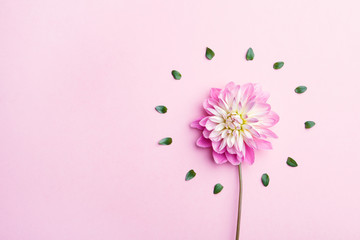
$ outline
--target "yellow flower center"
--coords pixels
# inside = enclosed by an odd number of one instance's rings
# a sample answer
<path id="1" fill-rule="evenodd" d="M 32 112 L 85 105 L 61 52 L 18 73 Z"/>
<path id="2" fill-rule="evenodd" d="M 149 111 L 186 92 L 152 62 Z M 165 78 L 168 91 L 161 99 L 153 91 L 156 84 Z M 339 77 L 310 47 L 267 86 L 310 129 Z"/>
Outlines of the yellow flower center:
<path id="1" fill-rule="evenodd" d="M 230 112 L 232 113 L 228 113 L 226 118 L 225 120 L 226 128 L 233 131 L 236 130 L 243 130 L 243 125 L 246 124 L 246 116 L 243 116 L 243 114 L 239 114 L 238 112 Z"/>

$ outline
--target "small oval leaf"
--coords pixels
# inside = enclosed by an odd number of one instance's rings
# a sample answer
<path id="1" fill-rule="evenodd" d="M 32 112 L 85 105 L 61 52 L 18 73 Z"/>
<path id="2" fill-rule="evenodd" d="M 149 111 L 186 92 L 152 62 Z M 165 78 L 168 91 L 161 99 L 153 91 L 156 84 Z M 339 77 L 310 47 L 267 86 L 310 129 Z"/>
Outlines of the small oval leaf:
<path id="1" fill-rule="evenodd" d="M 222 191 L 223 187 L 220 183 L 219 183 L 215 185 L 214 188 L 213 193 L 216 194 L 220 193 Z"/>
<path id="2" fill-rule="evenodd" d="M 212 49 L 211 49 L 207 47 L 206 50 L 206 55 L 205 55 L 208 60 L 211 60 L 215 55 L 215 54 Z"/>
<path id="3" fill-rule="evenodd" d="M 284 65 L 284 62 L 276 62 L 275 64 L 274 62 L 273 68 L 277 70 L 277 69 L 281 69 Z"/>
<path id="4" fill-rule="evenodd" d="M 299 94 L 304 93 L 307 89 L 307 87 L 305 86 L 297 86 L 299 87 L 295 88 L 295 92 Z"/>
<path id="5" fill-rule="evenodd" d="M 262 183 L 266 188 L 268 186 L 269 182 L 270 178 L 269 180 L 269 177 L 267 173 L 264 173 L 261 178 Z"/>
<path id="6" fill-rule="evenodd" d="M 306 121 L 305 124 L 305 128 L 308 129 L 313 128 L 311 127 L 315 126 L 315 122 L 311 121 Z"/>
<path id="7" fill-rule="evenodd" d="M 171 75 L 172 73 L 173 78 L 177 80 L 180 80 L 182 76 L 181 73 L 176 70 L 172 70 Z"/>
<path id="8" fill-rule="evenodd" d="M 172 142 L 172 138 L 168 137 L 166 138 L 161 139 L 158 143 L 160 145 L 170 145 Z"/>
<path id="9" fill-rule="evenodd" d="M 185 181 L 189 181 L 190 180 L 196 176 L 196 172 L 192 169 L 188 171 L 185 178 Z"/>
<path id="10" fill-rule="evenodd" d="M 296 161 L 292 158 L 290 157 L 288 157 L 287 160 L 287 162 L 286 162 L 288 166 L 293 167 L 297 167 L 298 165 Z"/>
<path id="11" fill-rule="evenodd" d="M 252 48 L 249 48 L 246 55 L 246 60 L 250 61 L 254 59 L 254 53 Z"/>
<path id="12" fill-rule="evenodd" d="M 167 107 L 162 105 L 159 105 L 155 107 L 155 110 L 158 112 L 163 114 L 167 112 Z"/>

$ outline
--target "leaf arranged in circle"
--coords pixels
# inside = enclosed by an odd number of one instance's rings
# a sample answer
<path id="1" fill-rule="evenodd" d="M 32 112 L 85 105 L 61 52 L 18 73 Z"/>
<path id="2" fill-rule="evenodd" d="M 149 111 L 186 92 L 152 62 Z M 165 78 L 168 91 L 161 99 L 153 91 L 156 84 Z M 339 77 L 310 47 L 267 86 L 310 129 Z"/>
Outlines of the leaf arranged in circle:
<path id="1" fill-rule="evenodd" d="M 292 158 L 290 157 L 288 157 L 287 160 L 287 162 L 286 162 L 288 166 L 293 167 L 297 167 L 298 165 L 296 161 Z"/>
<path id="2" fill-rule="evenodd" d="M 270 180 L 268 174 L 266 173 L 264 173 L 261 178 L 262 183 L 266 188 L 268 185 Z"/>
<path id="3" fill-rule="evenodd" d="M 220 193 L 224 187 L 219 183 L 214 186 L 214 190 L 213 193 L 216 194 Z"/>
<path id="4" fill-rule="evenodd" d="M 250 61 L 254 59 L 254 53 L 252 48 L 249 48 L 246 55 L 246 60 Z"/>
<path id="5" fill-rule="evenodd" d="M 304 93 L 307 89 L 307 87 L 305 86 L 298 86 L 297 89 L 296 87 L 294 91 L 299 94 Z"/>
<path id="6" fill-rule="evenodd" d="M 182 76 L 181 73 L 176 70 L 172 70 L 172 72 L 171 72 L 174 79 L 179 80 L 180 80 Z"/>
<path id="7" fill-rule="evenodd" d="M 196 176 L 196 172 L 192 169 L 188 171 L 185 178 L 185 181 L 189 181 L 190 180 Z"/>
<path id="8" fill-rule="evenodd" d="M 274 62 L 273 68 L 277 70 L 282 68 L 284 66 L 284 62 L 276 62 L 275 64 Z"/>
<path id="9" fill-rule="evenodd" d="M 313 121 L 306 121 L 305 124 L 305 128 L 308 129 L 313 128 L 311 127 L 315 126 L 315 122 Z"/>
<path id="10" fill-rule="evenodd" d="M 159 105 L 155 107 L 156 111 L 163 114 L 167 112 L 167 107 L 162 105 Z"/>
<path id="11" fill-rule="evenodd" d="M 172 138 L 169 137 L 161 139 L 158 143 L 160 144 L 158 145 L 170 145 L 172 142 Z"/>
<path id="12" fill-rule="evenodd" d="M 206 54 L 205 55 L 208 60 L 211 60 L 215 55 L 214 51 L 211 49 L 207 47 L 206 50 Z"/>

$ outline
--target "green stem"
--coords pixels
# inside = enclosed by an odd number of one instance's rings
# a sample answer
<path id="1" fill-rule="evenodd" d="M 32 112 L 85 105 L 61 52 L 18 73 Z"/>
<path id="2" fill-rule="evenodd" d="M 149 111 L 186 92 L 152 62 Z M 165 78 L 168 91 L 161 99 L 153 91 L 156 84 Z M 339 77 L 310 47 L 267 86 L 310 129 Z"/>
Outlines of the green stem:
<path id="1" fill-rule="evenodd" d="M 242 179 L 241 168 L 241 164 L 239 164 L 239 192 L 238 209 L 237 223 L 236 240 L 239 240 L 240 234 L 240 228 L 241 212 L 242 195 Z"/>

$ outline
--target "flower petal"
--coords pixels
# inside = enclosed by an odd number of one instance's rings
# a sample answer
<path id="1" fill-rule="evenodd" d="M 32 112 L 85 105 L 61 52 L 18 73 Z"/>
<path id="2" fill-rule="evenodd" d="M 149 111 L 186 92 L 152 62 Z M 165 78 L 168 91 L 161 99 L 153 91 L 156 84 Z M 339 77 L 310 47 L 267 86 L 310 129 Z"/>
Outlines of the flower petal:
<path id="1" fill-rule="evenodd" d="M 219 101 L 218 103 L 220 104 L 218 104 L 220 108 L 226 110 L 226 111 L 230 111 L 230 106 L 224 99 L 220 98 L 219 97 Z"/>
<path id="2" fill-rule="evenodd" d="M 268 141 L 262 139 L 254 138 L 255 144 L 256 142 L 257 149 L 262 150 L 267 150 L 272 149 L 272 144 Z"/>
<path id="3" fill-rule="evenodd" d="M 257 132 L 259 131 L 257 131 L 253 128 L 252 128 L 248 130 L 251 134 L 253 137 L 260 138 L 260 134 Z"/>
<path id="4" fill-rule="evenodd" d="M 212 130 L 216 128 L 219 124 L 217 123 L 211 122 L 213 121 L 207 121 L 205 125 L 206 129 L 208 130 Z"/>
<path id="5" fill-rule="evenodd" d="M 279 121 L 279 117 L 275 112 L 271 111 L 266 115 L 260 118 L 259 117 L 259 122 L 254 124 L 262 127 L 266 127 L 266 128 L 274 126 Z"/>
<path id="6" fill-rule="evenodd" d="M 213 106 L 218 104 L 218 101 L 214 99 L 210 98 L 208 99 L 208 103 L 212 108 Z"/>
<path id="7" fill-rule="evenodd" d="M 239 91 L 237 95 L 239 96 L 237 97 L 240 101 L 243 107 L 246 104 L 249 98 L 253 93 L 254 91 L 254 87 L 252 83 L 248 83 L 241 86 Z"/>
<path id="8" fill-rule="evenodd" d="M 252 110 L 256 103 L 253 101 L 249 101 L 251 102 L 248 102 L 243 105 L 245 107 L 243 107 L 241 112 L 244 114 L 244 113 L 247 114 Z"/>
<path id="9" fill-rule="evenodd" d="M 261 102 L 265 103 L 268 99 L 270 95 L 269 93 L 263 91 L 260 85 L 258 84 L 254 84 L 254 92 L 253 94 L 257 97 L 255 98 L 257 102 Z"/>
<path id="10" fill-rule="evenodd" d="M 244 156 L 242 152 L 238 152 L 237 154 L 237 158 L 240 163 L 244 162 Z"/>
<path id="11" fill-rule="evenodd" d="M 226 118 L 227 112 L 223 109 L 218 106 L 215 105 L 214 107 L 217 112 L 224 118 Z"/>
<path id="12" fill-rule="evenodd" d="M 256 123 L 260 121 L 256 118 L 249 118 L 245 120 L 247 121 L 245 122 L 252 123 Z"/>
<path id="13" fill-rule="evenodd" d="M 254 152 L 253 148 L 249 147 L 246 143 L 245 145 L 246 153 L 245 152 L 245 157 L 244 161 L 250 164 L 250 165 L 253 164 L 254 160 Z"/>
<path id="14" fill-rule="evenodd" d="M 274 123 L 274 125 L 278 123 L 279 121 L 279 115 L 276 113 L 272 111 L 267 115 L 267 116 L 273 119 Z"/>
<path id="15" fill-rule="evenodd" d="M 222 144 L 223 140 L 219 140 L 221 141 L 212 141 L 212 147 L 214 151 L 220 154 L 224 153 L 226 149 L 224 148 L 220 148 L 221 144 Z"/>
<path id="16" fill-rule="evenodd" d="M 240 163 L 239 159 L 238 159 L 236 154 L 231 154 L 227 152 L 225 152 L 225 155 L 228 161 L 233 165 L 239 165 Z"/>
<path id="17" fill-rule="evenodd" d="M 205 127 L 207 120 L 208 122 L 209 117 L 205 117 L 203 118 L 199 121 L 199 125 Z"/>
<path id="18" fill-rule="evenodd" d="M 225 89 L 229 89 L 230 91 L 234 89 L 236 86 L 236 84 L 232 81 L 228 83 L 225 87 Z"/>
<path id="19" fill-rule="evenodd" d="M 269 129 L 265 128 L 258 128 L 257 130 L 260 134 L 262 138 L 272 137 L 273 138 L 278 138 L 278 137 L 274 132 Z"/>
<path id="20" fill-rule="evenodd" d="M 226 148 L 227 152 L 229 152 L 231 154 L 237 154 L 237 150 L 236 150 L 235 146 L 231 147 L 227 146 Z"/>
<path id="21" fill-rule="evenodd" d="M 257 102 L 253 107 L 251 110 L 249 110 L 247 114 L 251 117 L 256 117 L 263 116 L 269 113 L 271 109 L 271 106 L 269 104 L 265 103 L 263 103 Z"/>
<path id="22" fill-rule="evenodd" d="M 236 141 L 235 142 L 235 147 L 238 152 L 242 151 L 244 142 L 243 137 L 243 135 L 241 134 L 239 134 Z"/>
<path id="23" fill-rule="evenodd" d="M 211 121 L 215 123 L 223 123 L 224 122 L 224 118 L 217 116 L 212 116 L 208 119 Z"/>
<path id="24" fill-rule="evenodd" d="M 221 89 L 217 88 L 211 88 L 210 92 L 210 96 L 211 98 L 216 100 L 216 98 L 217 100 L 220 93 Z"/>
<path id="25" fill-rule="evenodd" d="M 212 130 L 209 136 L 210 139 L 216 138 L 216 137 L 220 136 L 222 132 L 221 131 L 217 131 L 213 130 L 213 132 Z"/>
<path id="26" fill-rule="evenodd" d="M 192 122 L 190 125 L 191 128 L 195 128 L 201 130 L 202 130 L 205 128 L 199 124 L 200 121 L 203 117 L 200 118 Z"/>
<path id="27" fill-rule="evenodd" d="M 211 131 L 210 131 L 206 129 L 203 130 L 203 135 L 205 138 L 209 138 Z"/>
<path id="28" fill-rule="evenodd" d="M 208 139 L 207 139 L 202 136 L 196 141 L 196 145 L 203 148 L 208 148 L 212 146 L 212 142 Z"/>
<path id="29" fill-rule="evenodd" d="M 229 135 L 227 138 L 227 144 L 230 148 L 234 146 L 235 142 L 235 136 L 233 135 Z"/>
<path id="30" fill-rule="evenodd" d="M 231 107 L 231 111 L 239 111 L 237 110 L 241 109 L 241 104 L 235 100 L 234 100 Z"/>
<path id="31" fill-rule="evenodd" d="M 205 99 L 203 103 L 203 107 L 206 111 L 207 108 L 212 108 L 212 104 L 211 106 L 208 100 L 209 99 L 207 99 L 206 100 Z"/>
<path id="32" fill-rule="evenodd" d="M 213 108 L 205 108 L 206 111 L 211 117 L 212 115 L 217 116 L 222 116 L 220 113 Z M 215 104 L 214 108 L 216 106 Z"/>
<path id="33" fill-rule="evenodd" d="M 228 139 L 224 138 L 221 143 L 219 147 L 219 148 L 221 152 L 224 148 L 225 149 L 227 141 L 227 140 Z"/>
<path id="34" fill-rule="evenodd" d="M 222 154 L 216 153 L 218 152 L 213 151 L 212 156 L 213 154 L 213 158 L 215 162 L 215 163 L 219 164 L 223 164 L 223 163 L 227 162 L 227 159 L 224 153 Z"/>
<path id="35" fill-rule="evenodd" d="M 222 131 L 225 127 L 226 125 L 223 123 L 219 124 L 218 123 L 214 130 L 215 131 Z"/>

